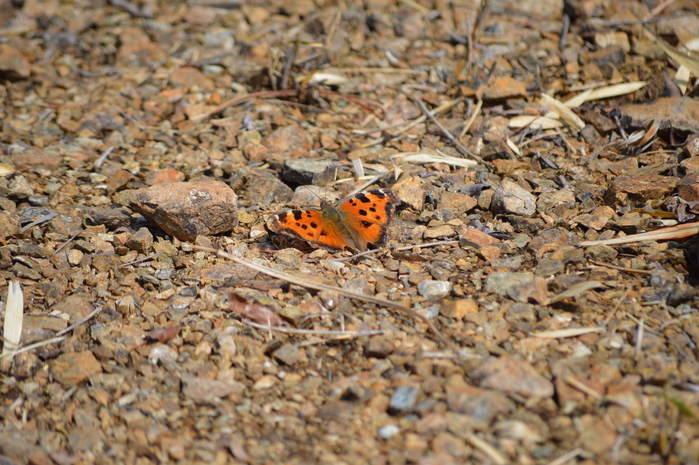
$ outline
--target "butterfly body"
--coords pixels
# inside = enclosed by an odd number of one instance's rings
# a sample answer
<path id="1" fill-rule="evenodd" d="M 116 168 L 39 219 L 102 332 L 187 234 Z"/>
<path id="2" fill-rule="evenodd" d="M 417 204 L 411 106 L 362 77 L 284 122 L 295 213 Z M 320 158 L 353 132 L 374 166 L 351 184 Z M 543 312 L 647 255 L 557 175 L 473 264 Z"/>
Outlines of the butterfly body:
<path id="1" fill-rule="evenodd" d="M 378 245 L 384 242 L 388 226 L 399 200 L 391 189 L 379 189 L 357 194 L 344 199 L 335 205 L 322 201 L 320 209 L 306 210 L 292 210 L 273 215 L 268 221 L 267 226 L 273 232 L 304 240 L 314 246 L 334 250 L 349 248 L 361 251 L 367 250 L 369 244 Z"/>

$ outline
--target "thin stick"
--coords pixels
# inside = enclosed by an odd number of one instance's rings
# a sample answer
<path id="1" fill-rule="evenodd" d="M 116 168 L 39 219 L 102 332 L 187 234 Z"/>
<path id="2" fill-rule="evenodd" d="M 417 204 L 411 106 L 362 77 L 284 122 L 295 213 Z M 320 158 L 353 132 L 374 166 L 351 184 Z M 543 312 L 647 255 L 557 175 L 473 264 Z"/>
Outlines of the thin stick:
<path id="1" fill-rule="evenodd" d="M 76 237 L 82 233 L 82 231 L 79 232 L 75 234 L 61 245 L 56 250 L 52 255 L 55 255 L 59 253 L 64 248 L 74 240 L 75 240 Z"/>
<path id="2" fill-rule="evenodd" d="M 583 449 L 579 448 L 575 448 L 567 453 L 552 461 L 547 465 L 563 465 L 567 462 L 573 459 L 583 453 Z"/>
<path id="3" fill-rule="evenodd" d="M 629 268 L 622 267 L 609 264 L 600 261 L 594 260 L 589 260 L 590 263 L 597 266 L 601 266 L 617 270 L 626 272 L 633 273 L 648 275 L 652 275 L 653 273 L 652 271 Z"/>
<path id="4" fill-rule="evenodd" d="M 414 245 L 397 248 L 393 247 L 385 247 L 377 249 L 368 250 L 363 252 L 360 252 L 349 257 L 340 258 L 334 259 L 328 259 L 328 261 L 338 261 L 338 262 L 351 260 L 363 256 L 375 253 L 377 253 L 389 250 L 398 251 L 404 251 L 411 250 L 415 248 L 420 248 L 433 247 L 443 245 L 458 245 L 460 241 L 450 240 L 444 240 L 446 241 L 441 241 Z"/>
<path id="5" fill-rule="evenodd" d="M 264 325 L 244 319 L 240 321 L 247 325 L 260 329 L 270 331 L 292 334 L 305 334 L 323 336 L 370 336 L 384 334 L 384 330 L 360 331 L 343 331 L 329 330 L 323 331 L 302 329 L 279 326 L 274 326 Z"/>
<path id="6" fill-rule="evenodd" d="M 426 120 L 427 116 L 423 114 L 423 115 L 413 120 L 401 129 L 394 133 L 376 140 L 368 144 L 363 145 L 361 148 L 366 148 L 381 144 L 396 138 Z M 434 115 L 441 113 L 450 109 L 458 104 L 463 99 L 457 99 L 441 105 L 435 109 L 432 113 Z"/>
<path id="7" fill-rule="evenodd" d="M 485 161 L 480 157 L 468 149 L 464 146 L 442 125 L 438 121 L 435 117 L 427 108 L 423 102 L 418 98 L 412 99 L 417 103 L 428 118 L 436 125 L 449 141 L 457 147 L 462 154 L 467 156 L 475 160 L 484 165 L 489 166 L 489 163 Z"/>
<path id="8" fill-rule="evenodd" d="M 456 354 L 460 356 L 467 356 L 455 344 L 441 333 L 430 319 L 401 304 L 373 296 L 354 293 L 345 289 L 320 283 L 311 282 L 304 279 L 251 262 L 220 250 L 204 247 L 194 246 L 194 249 L 214 253 L 222 257 L 267 275 L 307 288 L 319 290 L 325 290 L 335 292 L 339 295 L 353 299 L 359 300 L 390 308 L 425 323 L 433 334 Z"/>
<path id="9" fill-rule="evenodd" d="M 21 228 L 20 233 L 21 234 L 22 234 L 33 227 L 42 223 L 49 221 L 58 216 L 57 212 L 53 211 L 53 212 L 43 216 Z"/>
<path id="10" fill-rule="evenodd" d="M 622 297 L 619 300 L 613 309 L 607 317 L 601 326 L 602 327 L 606 327 L 611 319 L 612 319 L 616 312 L 628 295 L 630 293 L 631 287 L 627 287 L 626 291 Z"/>

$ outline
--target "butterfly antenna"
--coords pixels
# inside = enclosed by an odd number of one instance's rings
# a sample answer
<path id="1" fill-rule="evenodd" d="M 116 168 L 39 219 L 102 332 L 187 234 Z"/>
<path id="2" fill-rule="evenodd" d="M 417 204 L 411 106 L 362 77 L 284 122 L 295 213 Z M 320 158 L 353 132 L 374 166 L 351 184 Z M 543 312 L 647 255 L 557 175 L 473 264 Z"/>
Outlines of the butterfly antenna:
<path id="1" fill-rule="evenodd" d="M 314 195 L 318 198 L 321 203 L 326 202 L 321 196 L 307 185 L 305 185 L 301 187 L 303 187 L 305 188 Z"/>

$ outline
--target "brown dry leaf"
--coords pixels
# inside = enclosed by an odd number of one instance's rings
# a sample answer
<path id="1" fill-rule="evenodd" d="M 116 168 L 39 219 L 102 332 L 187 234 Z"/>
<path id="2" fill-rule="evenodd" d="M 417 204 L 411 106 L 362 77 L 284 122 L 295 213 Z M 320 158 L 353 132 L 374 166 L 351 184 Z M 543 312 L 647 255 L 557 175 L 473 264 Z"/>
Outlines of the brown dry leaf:
<path id="1" fill-rule="evenodd" d="M 249 303 L 244 297 L 232 292 L 228 292 L 228 298 L 231 310 L 240 316 L 251 320 L 254 322 L 270 326 L 283 326 L 287 324 L 279 315 L 270 308 L 266 306 L 254 303 Z"/>

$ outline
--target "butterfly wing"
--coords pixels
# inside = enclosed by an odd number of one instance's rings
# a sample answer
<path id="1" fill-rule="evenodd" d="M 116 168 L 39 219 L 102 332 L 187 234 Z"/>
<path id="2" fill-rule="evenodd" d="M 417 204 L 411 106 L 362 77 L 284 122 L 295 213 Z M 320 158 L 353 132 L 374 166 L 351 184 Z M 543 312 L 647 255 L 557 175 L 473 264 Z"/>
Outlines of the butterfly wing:
<path id="1" fill-rule="evenodd" d="M 350 196 L 334 207 L 324 203 L 321 210 L 292 210 L 273 215 L 267 222 L 267 226 L 270 231 L 306 241 L 315 246 L 339 251 L 347 247 L 362 251 L 367 249 L 367 244 L 379 245 L 384 242 L 389 222 L 399 200 L 391 189 L 378 189 Z"/>
<path id="2" fill-rule="evenodd" d="M 292 210 L 273 215 L 267 222 L 267 226 L 270 231 L 303 240 L 315 245 L 335 250 L 340 250 L 349 245 L 337 232 L 333 225 L 324 218 L 322 212 L 318 210 Z"/>
<path id="3" fill-rule="evenodd" d="M 341 213 L 343 218 L 343 223 L 350 231 L 354 244 L 350 244 L 360 250 L 366 250 L 366 244 L 380 245 L 385 241 L 388 226 L 399 200 L 395 193 L 389 189 L 378 189 L 369 191 L 351 196 L 341 201 L 337 208 Z"/>

